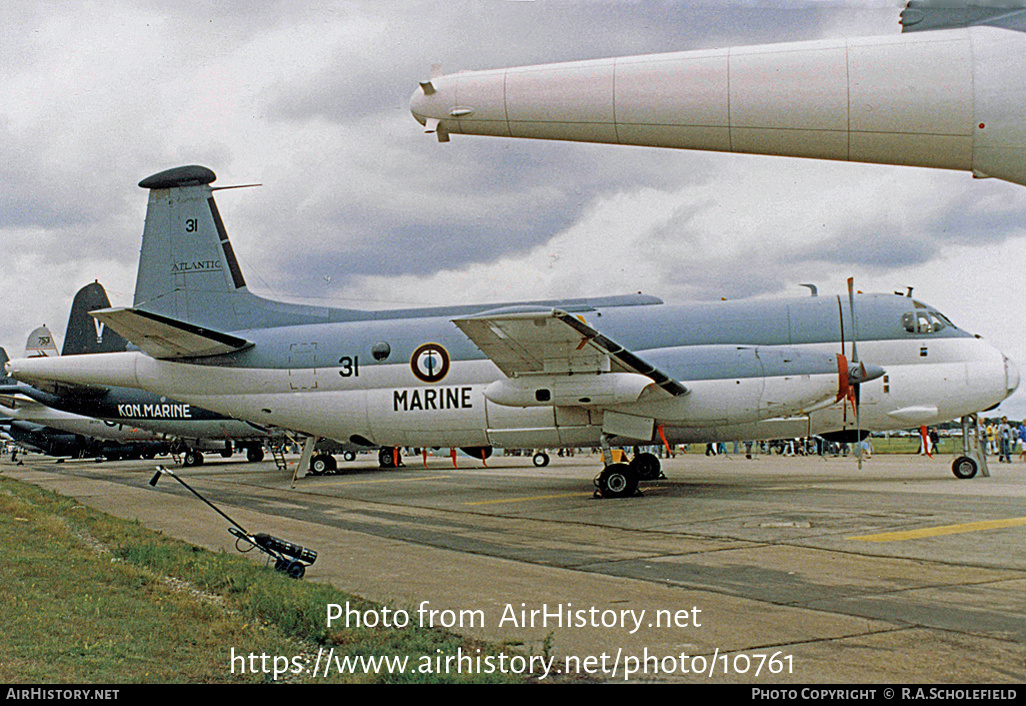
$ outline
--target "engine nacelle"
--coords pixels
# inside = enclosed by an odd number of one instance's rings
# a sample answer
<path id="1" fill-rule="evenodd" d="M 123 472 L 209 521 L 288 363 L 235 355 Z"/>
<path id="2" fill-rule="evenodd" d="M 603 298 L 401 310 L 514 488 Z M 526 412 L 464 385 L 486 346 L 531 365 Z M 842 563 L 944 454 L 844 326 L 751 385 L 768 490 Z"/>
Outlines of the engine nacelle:
<path id="1" fill-rule="evenodd" d="M 495 381 L 485 388 L 484 395 L 491 402 L 505 406 L 522 407 L 551 406 L 609 406 L 635 403 L 645 389 L 654 384 L 651 378 L 635 373 L 599 373 L 595 374 L 561 375 L 527 375 Z"/>

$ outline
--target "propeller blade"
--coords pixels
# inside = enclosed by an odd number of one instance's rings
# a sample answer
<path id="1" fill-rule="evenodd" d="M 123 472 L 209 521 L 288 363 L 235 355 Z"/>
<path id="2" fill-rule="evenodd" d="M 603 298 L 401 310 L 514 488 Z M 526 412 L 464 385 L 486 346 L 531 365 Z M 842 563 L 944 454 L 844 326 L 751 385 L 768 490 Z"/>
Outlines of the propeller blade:
<path id="1" fill-rule="evenodd" d="M 847 281 L 848 289 L 850 312 L 852 324 L 852 354 L 851 359 L 853 363 L 858 363 L 858 358 L 856 346 L 857 333 L 857 329 L 854 302 L 854 296 L 853 277 L 849 277 Z"/>
<path id="2" fill-rule="evenodd" d="M 852 340 L 852 362 L 856 367 L 856 374 L 859 378 L 865 367 L 859 362 L 856 345 L 858 333 L 854 303 L 854 288 L 853 277 L 849 277 L 847 281 L 848 286 L 849 304 L 851 318 Z M 851 400 L 855 416 L 856 438 L 861 445 L 860 398 L 860 383 L 854 383 L 851 388 Z M 862 449 L 859 447 L 858 460 L 858 468 L 862 469 Z"/>
<path id="3" fill-rule="evenodd" d="M 851 368 L 845 355 L 843 353 L 837 354 L 838 372 L 838 391 L 835 402 L 848 397 L 851 391 Z"/>

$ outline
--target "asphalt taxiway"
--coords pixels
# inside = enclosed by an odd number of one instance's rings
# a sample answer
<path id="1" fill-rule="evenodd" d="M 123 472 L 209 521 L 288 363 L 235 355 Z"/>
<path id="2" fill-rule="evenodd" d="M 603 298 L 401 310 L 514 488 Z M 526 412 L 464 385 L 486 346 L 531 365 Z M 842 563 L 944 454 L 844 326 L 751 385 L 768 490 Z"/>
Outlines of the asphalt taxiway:
<path id="1" fill-rule="evenodd" d="M 596 456 L 555 457 L 547 468 L 534 468 L 529 457 L 493 457 L 486 462 L 458 456 L 456 469 L 448 456 L 405 458 L 406 468 L 381 471 L 370 454 L 340 465 L 340 475 L 293 479 L 266 462 L 256 464 L 212 458 L 202 467 L 178 470 L 189 483 L 251 531 L 269 532 L 318 551 L 305 580 L 322 581 L 473 637 L 522 645 L 524 652 L 552 654 L 601 680 L 624 681 L 624 669 L 634 667 L 630 681 L 899 683 L 1016 683 L 1026 679 L 1026 551 L 1026 463 L 991 464 L 992 477 L 961 481 L 950 473 L 951 457 L 875 456 L 860 469 L 853 458 L 682 455 L 662 462 L 667 478 L 642 484 L 643 495 L 623 500 L 596 499 L 592 480 L 599 468 Z M 94 463 L 29 456 L 21 467 L 0 460 L 0 473 L 57 491 L 90 506 L 207 548 L 235 551 L 224 521 L 171 479 L 150 488 L 155 462 Z"/>

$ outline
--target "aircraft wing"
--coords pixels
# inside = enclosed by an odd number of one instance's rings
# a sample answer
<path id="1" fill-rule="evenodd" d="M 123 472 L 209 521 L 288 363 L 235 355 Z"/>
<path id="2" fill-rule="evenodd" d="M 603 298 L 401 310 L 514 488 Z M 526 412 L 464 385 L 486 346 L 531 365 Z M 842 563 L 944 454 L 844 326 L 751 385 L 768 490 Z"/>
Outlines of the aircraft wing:
<path id="1" fill-rule="evenodd" d="M 978 25 L 987 25 L 1020 31 L 1026 30 L 1026 16 L 1023 0 L 1005 0 L 1001 2 L 990 0 L 910 0 L 900 14 L 900 20 L 903 32 L 922 31 L 967 27 Z"/>
<path id="2" fill-rule="evenodd" d="M 251 347 L 253 343 L 238 337 L 194 325 L 142 310 L 127 307 L 96 310 L 89 313 L 150 356 L 160 359 L 179 359 L 205 357 L 230 353 Z"/>
<path id="3" fill-rule="evenodd" d="M 472 316 L 453 320 L 454 324 L 509 377 L 533 373 L 560 374 L 610 372 L 634 372 L 648 377 L 660 387 L 674 396 L 686 394 L 687 388 L 655 367 L 600 333 L 578 317 L 560 310 Z"/>

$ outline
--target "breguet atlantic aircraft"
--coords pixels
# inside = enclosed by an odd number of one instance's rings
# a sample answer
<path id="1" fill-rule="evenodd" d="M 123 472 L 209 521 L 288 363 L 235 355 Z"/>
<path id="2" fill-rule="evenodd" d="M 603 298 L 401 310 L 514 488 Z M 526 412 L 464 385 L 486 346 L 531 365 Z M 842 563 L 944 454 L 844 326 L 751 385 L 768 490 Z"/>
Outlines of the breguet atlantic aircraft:
<path id="1" fill-rule="evenodd" d="M 138 351 L 12 360 L 7 370 L 29 383 L 138 387 L 251 422 L 387 450 L 399 446 L 462 447 L 484 454 L 492 447 L 603 446 L 607 464 L 597 480 L 603 496 L 631 495 L 656 458 L 648 454 L 629 464 L 612 462 L 609 445 L 756 439 L 824 433 L 855 434 L 945 421 L 997 405 L 1018 386 L 1018 369 L 996 349 L 959 328 L 937 310 L 905 295 L 812 296 L 786 300 L 669 305 L 646 295 L 385 311 L 366 311 L 276 302 L 249 293 L 213 196 L 215 174 L 205 167 L 185 166 L 158 173 L 139 183 L 150 192 L 133 307 L 92 311 L 93 316 L 137 346 Z"/>
<path id="2" fill-rule="evenodd" d="M 444 142 L 451 133 L 622 144 L 788 156 L 955 169 L 1026 185 L 1026 98 L 1021 71 L 1026 64 L 1026 10 L 1020 0 L 943 0 L 931 2 L 912 0 L 901 13 L 902 33 L 886 36 L 799 42 L 611 58 L 440 75 L 439 68 L 412 93 L 411 108 L 415 118 Z"/>

